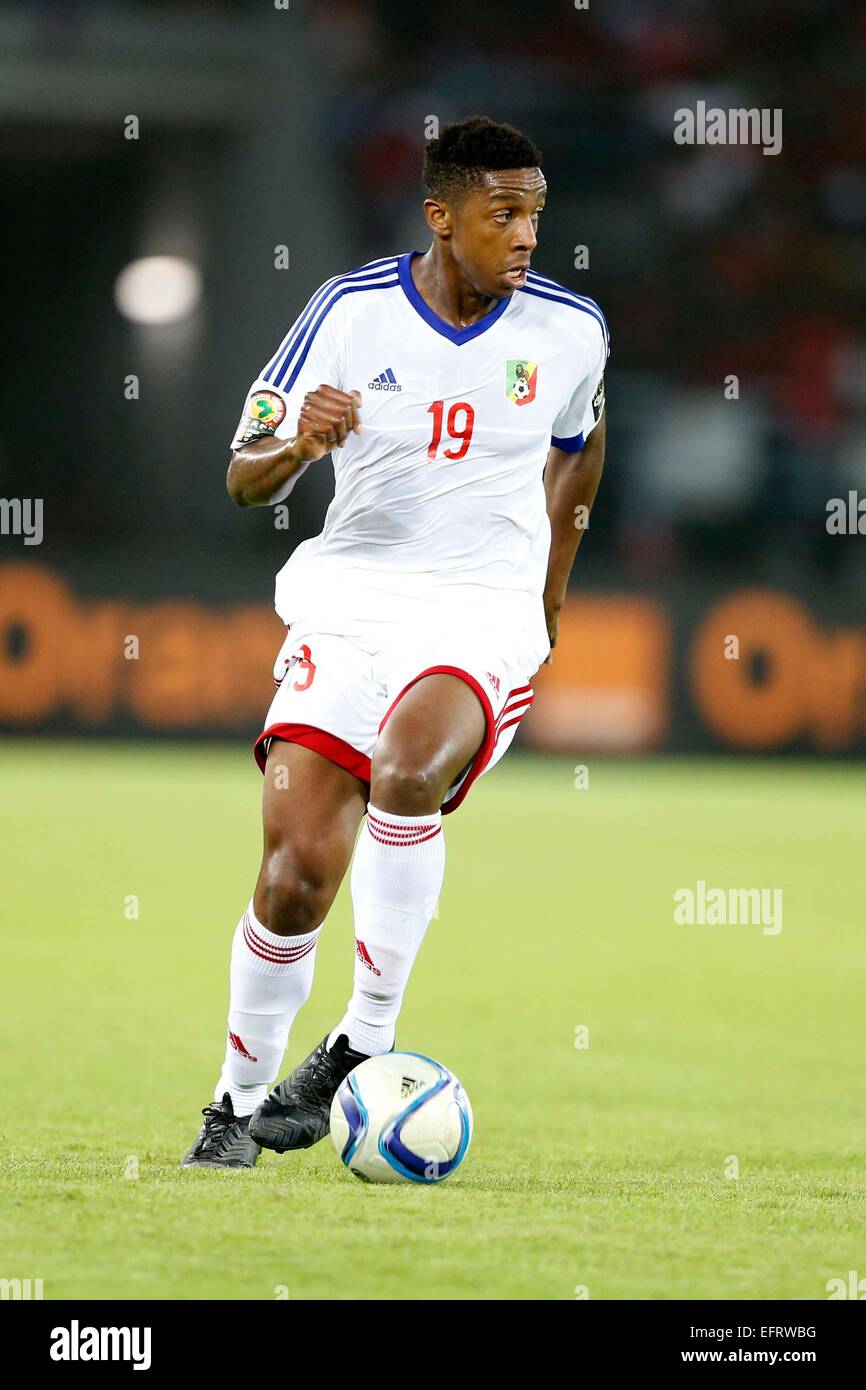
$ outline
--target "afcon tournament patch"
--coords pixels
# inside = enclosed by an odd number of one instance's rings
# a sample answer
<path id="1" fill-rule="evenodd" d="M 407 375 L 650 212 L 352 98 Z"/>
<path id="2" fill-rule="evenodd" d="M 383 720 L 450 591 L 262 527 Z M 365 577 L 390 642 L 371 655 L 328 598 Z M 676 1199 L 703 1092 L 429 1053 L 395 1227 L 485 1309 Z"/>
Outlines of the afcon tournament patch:
<path id="1" fill-rule="evenodd" d="M 595 423 L 599 421 L 604 403 L 605 394 L 604 381 L 604 377 L 602 377 L 599 382 L 591 402 Z"/>
<path id="2" fill-rule="evenodd" d="M 250 418 L 271 430 L 275 430 L 285 416 L 286 410 L 285 404 L 282 398 L 274 392 L 264 390 L 251 395 L 249 403 L 247 413 Z"/>
<path id="3" fill-rule="evenodd" d="M 274 433 L 286 414 L 285 402 L 277 393 L 267 390 L 251 393 L 233 445 L 235 448 Z"/>
<path id="4" fill-rule="evenodd" d="M 506 393 L 509 400 L 518 405 L 524 405 L 534 400 L 536 392 L 537 380 L 537 364 L 521 359 L 508 360 L 506 367 Z"/>

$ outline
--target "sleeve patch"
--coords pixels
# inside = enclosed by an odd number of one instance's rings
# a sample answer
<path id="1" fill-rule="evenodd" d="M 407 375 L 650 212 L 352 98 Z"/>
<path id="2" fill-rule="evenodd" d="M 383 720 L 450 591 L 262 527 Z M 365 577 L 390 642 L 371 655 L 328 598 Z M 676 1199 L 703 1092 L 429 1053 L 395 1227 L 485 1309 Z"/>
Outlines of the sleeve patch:
<path id="1" fill-rule="evenodd" d="M 237 432 L 235 447 L 274 433 L 286 415 L 286 406 L 282 397 L 275 392 L 264 390 L 251 393 Z"/>
<path id="2" fill-rule="evenodd" d="M 263 390 L 254 393 L 250 396 L 247 408 L 247 416 L 253 421 L 269 429 L 276 429 L 286 415 L 286 406 L 281 396 L 274 392 Z"/>
<path id="3" fill-rule="evenodd" d="M 604 379 L 603 375 L 598 384 L 591 403 L 595 422 L 598 423 L 603 408 L 605 396 Z"/>

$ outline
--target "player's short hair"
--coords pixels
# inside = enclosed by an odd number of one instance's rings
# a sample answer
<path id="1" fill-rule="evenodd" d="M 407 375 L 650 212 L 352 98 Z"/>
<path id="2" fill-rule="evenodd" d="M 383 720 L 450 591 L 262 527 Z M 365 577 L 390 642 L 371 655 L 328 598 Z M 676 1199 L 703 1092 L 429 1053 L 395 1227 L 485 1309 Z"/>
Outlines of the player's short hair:
<path id="1" fill-rule="evenodd" d="M 509 124 L 495 122 L 484 116 L 476 115 L 458 123 L 445 124 L 439 137 L 427 143 L 423 166 L 423 180 L 429 197 L 460 200 L 480 181 L 486 171 L 538 167 L 543 160 L 542 153 L 529 138 Z"/>

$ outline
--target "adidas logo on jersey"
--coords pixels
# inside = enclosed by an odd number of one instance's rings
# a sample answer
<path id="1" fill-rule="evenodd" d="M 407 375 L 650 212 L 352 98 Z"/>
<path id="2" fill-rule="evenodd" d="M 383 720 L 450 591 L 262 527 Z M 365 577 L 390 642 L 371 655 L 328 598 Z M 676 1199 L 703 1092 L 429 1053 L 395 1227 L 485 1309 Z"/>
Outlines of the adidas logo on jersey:
<path id="1" fill-rule="evenodd" d="M 399 392 L 403 389 L 397 382 L 394 372 L 390 368 L 382 372 L 368 383 L 368 389 L 386 391 Z"/>

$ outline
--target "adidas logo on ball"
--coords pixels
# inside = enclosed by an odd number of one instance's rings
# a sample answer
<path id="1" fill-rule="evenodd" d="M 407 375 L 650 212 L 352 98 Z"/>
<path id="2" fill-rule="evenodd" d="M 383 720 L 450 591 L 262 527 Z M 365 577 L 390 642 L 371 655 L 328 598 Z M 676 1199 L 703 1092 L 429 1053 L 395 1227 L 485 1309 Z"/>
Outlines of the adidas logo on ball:
<path id="1" fill-rule="evenodd" d="M 469 1099 L 457 1077 L 441 1063 L 420 1053 L 396 1052 L 372 1056 L 351 1070 L 336 1092 L 330 1106 L 330 1137 L 343 1164 L 355 1176 L 369 1183 L 413 1183 L 427 1185 L 442 1182 L 461 1166 L 472 1139 L 473 1119 Z"/>

